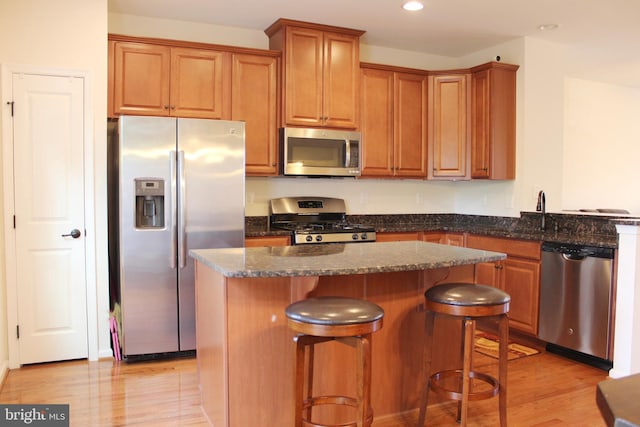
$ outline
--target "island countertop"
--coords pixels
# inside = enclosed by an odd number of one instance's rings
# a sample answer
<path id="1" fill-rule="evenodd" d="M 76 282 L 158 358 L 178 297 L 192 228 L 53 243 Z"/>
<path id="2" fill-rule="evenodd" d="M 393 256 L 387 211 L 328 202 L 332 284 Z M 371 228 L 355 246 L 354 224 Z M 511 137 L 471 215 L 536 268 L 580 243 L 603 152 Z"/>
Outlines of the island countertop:
<path id="1" fill-rule="evenodd" d="M 227 277 L 242 278 L 261 277 L 330 276 L 423 270 L 489 262 L 505 259 L 506 255 L 501 253 L 416 241 L 402 241 L 400 242 L 385 242 L 305 245 L 277 247 L 235 248 L 205 249 L 191 250 L 190 255 L 203 264 Z"/>

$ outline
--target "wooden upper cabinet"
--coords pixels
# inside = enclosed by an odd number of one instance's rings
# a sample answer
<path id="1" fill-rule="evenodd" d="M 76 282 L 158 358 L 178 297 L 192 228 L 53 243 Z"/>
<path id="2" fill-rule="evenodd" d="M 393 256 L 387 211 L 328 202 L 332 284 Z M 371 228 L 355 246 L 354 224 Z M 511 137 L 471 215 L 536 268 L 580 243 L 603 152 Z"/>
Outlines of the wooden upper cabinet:
<path id="1" fill-rule="evenodd" d="M 115 114 L 131 114 L 165 116 L 169 114 L 171 51 L 169 47 L 136 43 L 116 42 L 113 55 L 114 67 L 114 98 L 113 108 Z"/>
<path id="2" fill-rule="evenodd" d="M 427 81 L 426 72 L 403 70 L 396 67 L 379 66 L 374 64 L 361 64 L 361 125 L 363 153 L 362 176 L 412 177 L 421 178 L 426 177 L 427 141 L 426 123 L 427 117 Z"/>
<path id="3" fill-rule="evenodd" d="M 270 37 L 270 49 L 282 51 L 283 57 L 283 125 L 357 129 L 358 125 L 359 73 L 359 38 L 365 32 L 361 31 L 281 19 L 264 31 Z"/>
<path id="4" fill-rule="evenodd" d="M 429 75 L 429 102 L 428 106 L 429 154 L 428 178 L 435 179 L 469 179 L 470 131 L 470 106 L 468 86 L 469 77 L 468 73 L 445 73 Z"/>
<path id="5" fill-rule="evenodd" d="M 361 115 L 360 119 L 362 139 L 362 165 L 361 170 L 362 176 L 381 177 L 389 177 L 394 175 L 394 73 L 391 71 L 362 67 L 361 72 Z"/>
<path id="6" fill-rule="evenodd" d="M 171 48 L 170 115 L 185 117 L 217 119 L 224 119 L 229 118 L 229 95 L 224 92 L 230 89 L 230 76 L 228 68 L 230 53 L 186 48 Z"/>
<path id="7" fill-rule="evenodd" d="M 278 142 L 277 127 L 277 90 L 278 58 L 271 56 L 263 56 L 244 54 L 232 54 L 232 73 L 231 100 L 232 120 L 240 120 L 245 121 L 246 169 L 246 175 L 277 175 L 277 146 Z"/>
<path id="8" fill-rule="evenodd" d="M 472 135 L 471 140 L 471 178 L 476 179 L 515 179 L 516 99 L 516 73 L 519 66 L 493 62 L 470 69 L 472 70 L 471 97 Z"/>
<path id="9" fill-rule="evenodd" d="M 115 42 L 109 39 L 108 44 L 108 85 L 107 108 L 107 116 L 111 118 L 115 117 L 114 108 L 114 79 L 115 75 L 114 68 Z"/>
<path id="10" fill-rule="evenodd" d="M 152 44 L 129 42 L 116 42 L 113 55 L 114 67 L 114 98 L 113 109 L 115 114 L 127 114 L 205 118 L 220 119 L 229 117 L 228 95 L 223 92 L 229 90 L 228 53 L 202 49 L 178 48 Z"/>
<path id="11" fill-rule="evenodd" d="M 404 73 L 395 73 L 395 86 L 394 119 L 395 127 L 394 131 L 395 139 L 395 176 L 424 178 L 426 175 L 427 157 L 427 78 L 425 74 Z"/>

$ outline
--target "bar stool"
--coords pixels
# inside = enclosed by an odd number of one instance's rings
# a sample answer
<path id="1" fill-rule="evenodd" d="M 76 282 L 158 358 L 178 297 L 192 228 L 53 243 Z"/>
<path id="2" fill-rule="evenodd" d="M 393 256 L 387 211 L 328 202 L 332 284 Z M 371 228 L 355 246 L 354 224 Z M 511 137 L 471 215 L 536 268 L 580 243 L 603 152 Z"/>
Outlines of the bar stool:
<path id="1" fill-rule="evenodd" d="M 371 362 L 371 335 L 382 327 L 384 312 L 382 308 L 373 303 L 358 299 L 342 297 L 319 297 L 302 300 L 289 305 L 285 311 L 290 329 L 298 333 L 296 339 L 295 412 L 295 427 L 309 426 L 320 427 L 363 427 L 372 425 L 373 413 L 370 404 Z M 357 357 L 357 396 L 313 396 L 313 379 L 314 345 L 334 340 L 355 345 Z M 312 421 L 312 408 L 319 405 L 345 405 L 355 408 L 356 421 L 342 424 L 317 424 Z M 305 352 L 308 352 L 308 364 L 305 364 Z"/>
<path id="2" fill-rule="evenodd" d="M 425 306 L 427 311 L 425 321 L 425 335 L 424 372 L 426 385 L 423 390 L 418 423 L 419 427 L 424 426 L 430 390 L 451 399 L 458 400 L 458 420 L 462 426 L 466 426 L 468 402 L 490 398 L 499 395 L 499 415 L 501 427 L 507 427 L 506 405 L 507 393 L 507 380 L 508 316 L 510 297 L 507 293 L 490 286 L 467 283 L 449 283 L 431 287 L 425 293 Z M 458 318 L 462 321 L 462 351 L 463 365 L 462 369 L 446 370 L 431 374 L 434 323 L 436 315 L 443 315 Z M 472 356 L 474 349 L 475 324 L 478 319 L 492 317 L 497 319 L 499 327 L 499 355 L 498 380 L 491 376 L 473 370 Z M 474 392 L 474 381 L 489 384 Z M 452 386 L 452 377 L 456 385 Z"/>

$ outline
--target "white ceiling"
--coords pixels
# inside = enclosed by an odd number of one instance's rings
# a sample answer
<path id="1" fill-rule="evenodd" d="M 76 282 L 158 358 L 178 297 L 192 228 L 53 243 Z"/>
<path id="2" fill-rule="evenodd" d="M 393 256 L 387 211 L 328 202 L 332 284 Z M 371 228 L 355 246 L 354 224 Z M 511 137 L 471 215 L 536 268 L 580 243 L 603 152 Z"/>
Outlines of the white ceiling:
<path id="1" fill-rule="evenodd" d="M 401 9 L 401 0 L 171 0 L 108 0 L 109 12 L 214 24 L 252 29 L 263 31 L 279 17 L 365 30 L 362 40 L 365 44 L 453 57 L 463 56 L 512 39 L 526 36 L 544 39 L 551 42 L 570 45 L 578 57 L 589 59 L 584 68 L 592 69 L 583 76 L 640 88 L 640 0 L 424 0 L 425 7 L 422 11 L 410 13 Z M 554 23 L 560 27 L 552 31 L 539 31 L 538 25 Z"/>

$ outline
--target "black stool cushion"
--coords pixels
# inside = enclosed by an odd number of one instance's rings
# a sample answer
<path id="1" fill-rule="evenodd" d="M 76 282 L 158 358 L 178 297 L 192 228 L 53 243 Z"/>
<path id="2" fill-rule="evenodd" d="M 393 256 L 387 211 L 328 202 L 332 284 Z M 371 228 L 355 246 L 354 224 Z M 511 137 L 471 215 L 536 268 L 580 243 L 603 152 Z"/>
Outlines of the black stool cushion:
<path id="1" fill-rule="evenodd" d="M 483 285 L 468 283 L 448 283 L 431 287 L 425 293 L 425 298 L 435 303 L 464 306 L 502 305 L 510 302 L 510 295 L 503 291 L 494 287 Z"/>
<path id="2" fill-rule="evenodd" d="M 310 298 L 293 303 L 286 308 L 285 313 L 288 318 L 300 322 L 323 325 L 346 325 L 373 322 L 382 318 L 384 314 L 383 309 L 377 305 L 368 301 L 354 298 L 340 297 L 335 297 L 326 297 Z"/>

